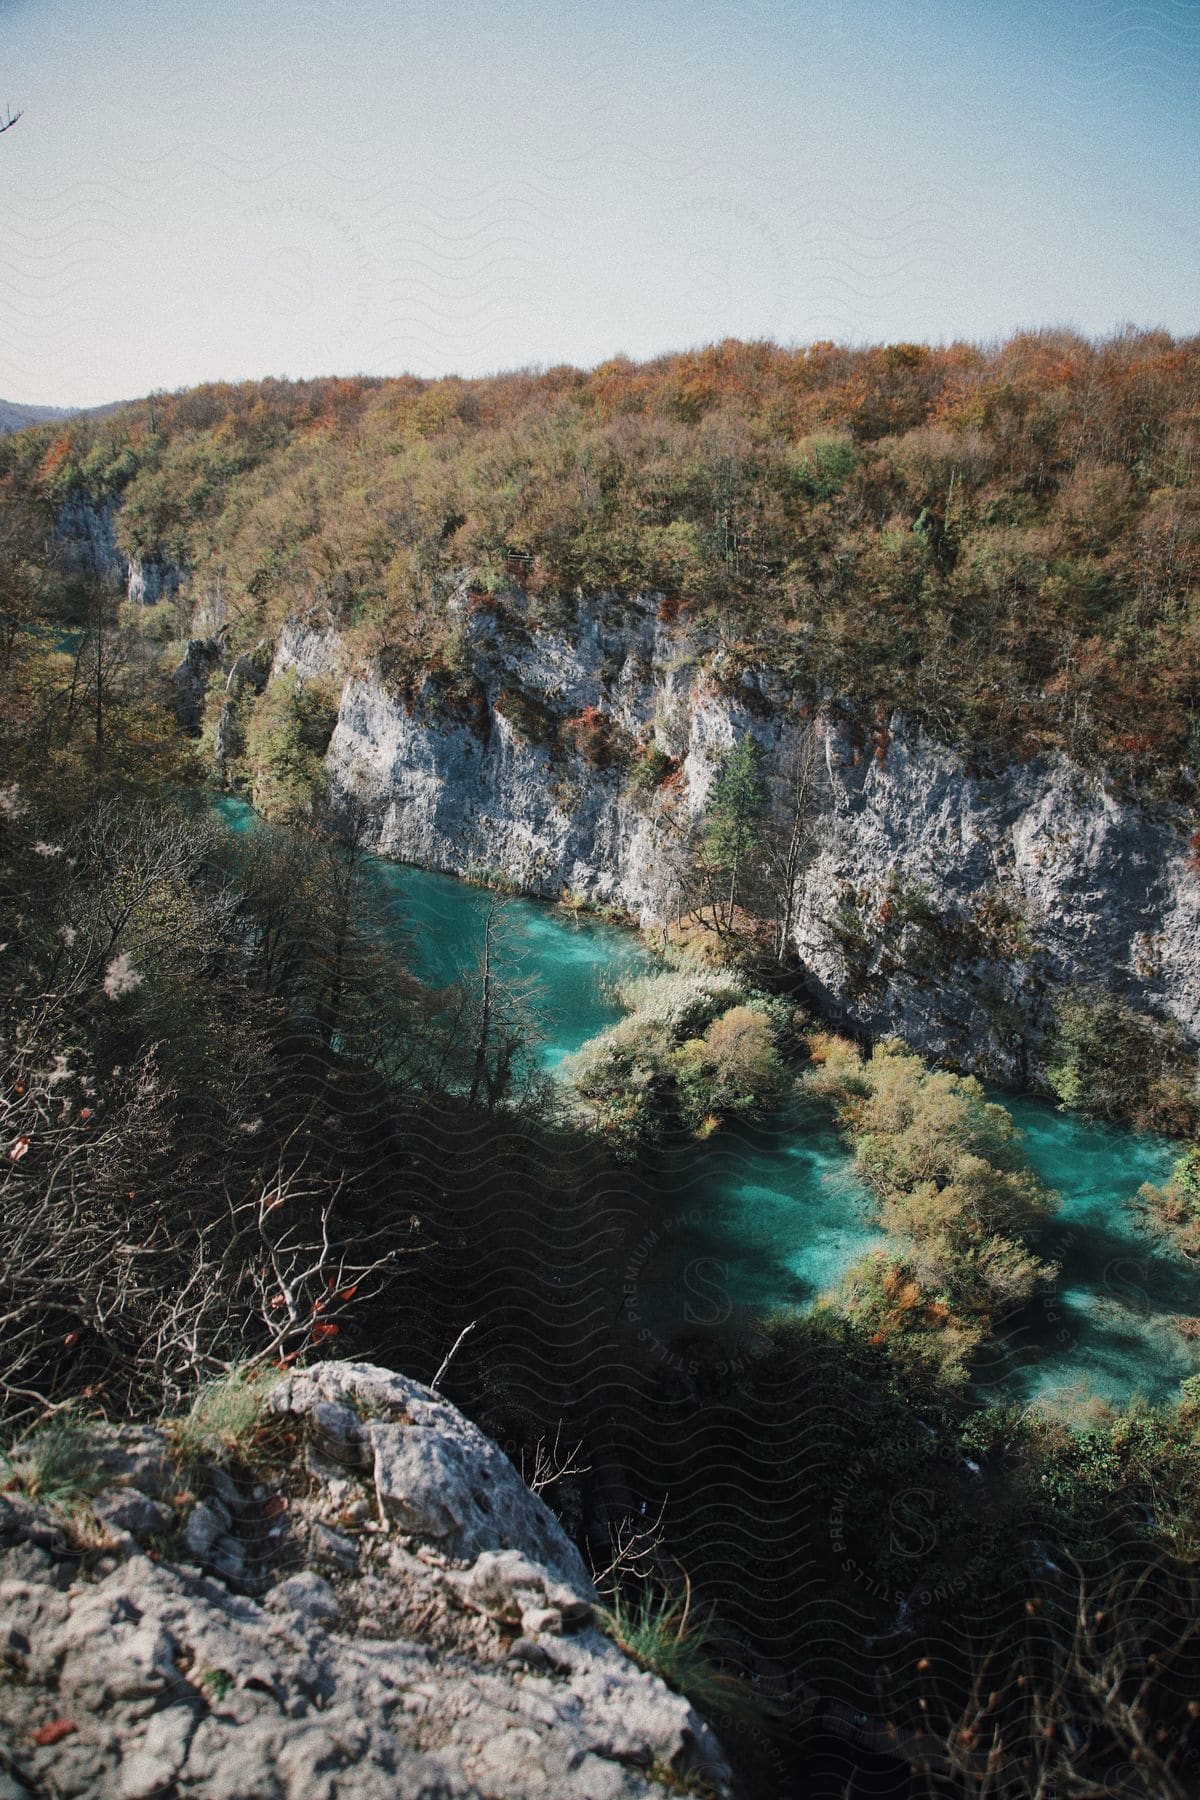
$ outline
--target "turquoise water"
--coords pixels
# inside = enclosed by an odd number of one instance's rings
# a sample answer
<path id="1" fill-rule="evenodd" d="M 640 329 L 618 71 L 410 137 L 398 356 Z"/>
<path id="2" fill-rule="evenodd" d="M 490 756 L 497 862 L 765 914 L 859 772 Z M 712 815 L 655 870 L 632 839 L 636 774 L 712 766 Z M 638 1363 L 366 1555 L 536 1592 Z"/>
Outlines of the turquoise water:
<path id="1" fill-rule="evenodd" d="M 624 1287 L 627 1315 L 650 1354 L 678 1361 L 680 1335 L 787 1306 L 803 1306 L 831 1286 L 879 1235 L 870 1222 L 868 1196 L 852 1174 L 846 1149 L 824 1110 L 798 1099 L 758 1126 L 726 1131 L 668 1156 L 660 1172 L 661 1207 L 654 1223 L 630 1252 Z M 1164 1179 L 1178 1150 L 1165 1140 L 1065 1114 L 1034 1098 L 996 1095 L 1013 1112 L 1034 1167 L 1061 1196 L 1061 1207 L 1038 1249 L 1063 1267 L 1055 1294 L 1012 1319 L 976 1369 L 977 1386 L 985 1397 L 1073 1408 L 1090 1398 L 1122 1403 L 1138 1392 L 1161 1399 L 1200 1366 L 1200 1358 L 1168 1324 L 1171 1314 L 1200 1314 L 1200 1277 L 1151 1249 L 1126 1208 L 1143 1181 Z M 542 1062 L 549 1069 L 621 1014 L 612 990 L 619 981 L 657 965 L 634 933 L 529 900 L 514 900 L 507 908 L 497 956 L 508 973 L 534 984 Z M 411 939 L 416 974 L 435 987 L 473 969 L 490 896 L 453 878 L 373 859 L 374 875 L 397 906 Z M 218 809 L 233 829 L 245 829 L 256 817 L 246 804 L 225 796 Z"/>
<path id="2" fill-rule="evenodd" d="M 539 1059 L 548 1070 L 621 1015 L 613 990 L 621 980 L 657 969 L 658 963 L 635 933 L 560 908 L 517 898 L 505 904 L 502 923 L 493 940 L 499 972 L 528 986 L 537 1029 Z M 369 864 L 381 889 L 395 905 L 410 939 L 414 973 L 431 987 L 442 987 L 474 970 L 482 943 L 485 917 L 492 895 L 455 878 L 372 857 Z M 251 828 L 258 816 L 246 802 L 228 794 L 215 801 L 217 812 L 235 832 Z"/>
<path id="3" fill-rule="evenodd" d="M 1168 1140 L 1059 1112 L 1047 1103 L 1025 1096 L 997 1095 L 1022 1129 L 1026 1153 L 1044 1181 L 1061 1195 L 1060 1206 L 1037 1248 L 1060 1264 L 1063 1272 L 1055 1293 L 1009 1321 L 1001 1339 L 977 1372 L 982 1386 L 995 1384 L 1004 1396 L 1069 1408 L 1093 1396 L 1123 1404 L 1136 1393 L 1161 1399 L 1200 1367 L 1200 1357 L 1170 1325 L 1170 1316 L 1200 1313 L 1200 1278 L 1183 1264 L 1154 1250 L 1151 1240 L 1137 1230 L 1128 1204 L 1143 1183 L 1165 1181 L 1179 1148 Z"/>

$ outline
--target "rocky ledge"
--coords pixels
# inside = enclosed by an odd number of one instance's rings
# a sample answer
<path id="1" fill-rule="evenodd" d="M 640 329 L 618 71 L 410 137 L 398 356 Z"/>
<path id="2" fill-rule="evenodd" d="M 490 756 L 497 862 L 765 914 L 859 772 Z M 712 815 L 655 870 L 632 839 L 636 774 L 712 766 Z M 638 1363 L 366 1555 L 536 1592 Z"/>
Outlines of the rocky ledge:
<path id="1" fill-rule="evenodd" d="M 728 1795 L 730 1775 L 717 1740 L 685 1700 L 631 1660 L 598 1628 L 596 1592 L 573 1543 L 499 1449 L 429 1388 L 366 1363 L 330 1363 L 282 1378 L 267 1395 L 248 1450 L 182 1459 L 169 1430 L 99 1428 L 86 1437 L 87 1498 L 37 1497 L 17 1475 L 0 1501 L 0 1800 L 43 1794 L 133 1799 L 194 1794 L 226 1800 L 379 1796 L 381 1800 L 615 1800 L 680 1791 Z"/>

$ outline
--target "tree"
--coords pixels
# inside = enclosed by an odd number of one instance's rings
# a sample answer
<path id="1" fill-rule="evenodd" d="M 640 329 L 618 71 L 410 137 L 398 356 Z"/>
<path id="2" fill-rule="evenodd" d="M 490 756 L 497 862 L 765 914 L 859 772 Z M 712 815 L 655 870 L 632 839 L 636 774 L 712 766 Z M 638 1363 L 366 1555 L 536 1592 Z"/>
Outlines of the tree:
<path id="1" fill-rule="evenodd" d="M 764 819 L 768 797 L 764 768 L 765 755 L 757 740 L 747 734 L 728 752 L 715 779 L 703 829 L 703 849 L 710 868 L 724 886 L 723 921 L 718 921 L 718 929 L 732 930 L 740 892 L 755 854 L 761 849 Z"/>
<path id="2" fill-rule="evenodd" d="M 475 980 L 468 992 L 474 1015 L 468 1027 L 471 1032 L 471 1059 L 468 1103 L 472 1108 L 482 1103 L 493 1112 L 509 1098 L 535 1036 L 533 979 L 505 969 L 505 947 L 507 903 L 502 895 L 491 893 L 485 909 L 483 938 L 478 952 Z"/>

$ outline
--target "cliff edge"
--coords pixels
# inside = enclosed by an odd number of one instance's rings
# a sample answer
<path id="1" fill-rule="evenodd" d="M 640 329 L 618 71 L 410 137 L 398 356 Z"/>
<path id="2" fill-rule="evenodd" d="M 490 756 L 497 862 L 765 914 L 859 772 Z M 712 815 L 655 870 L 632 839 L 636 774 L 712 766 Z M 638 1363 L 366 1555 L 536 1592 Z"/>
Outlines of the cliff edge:
<path id="1" fill-rule="evenodd" d="M 728 1795 L 729 1773 L 717 1740 L 685 1700 L 627 1657 L 598 1627 L 596 1592 L 574 1545 L 501 1451 L 430 1388 L 367 1363 L 333 1362 L 281 1378 L 255 1406 L 252 1422 L 220 1441 L 216 1414 L 162 1430 L 49 1424 L 10 1451 L 0 1512 L 0 1796 L 84 1795 L 125 1800 L 192 1794 L 236 1800 L 357 1796 L 409 1800 L 632 1800 L 673 1790 Z"/>

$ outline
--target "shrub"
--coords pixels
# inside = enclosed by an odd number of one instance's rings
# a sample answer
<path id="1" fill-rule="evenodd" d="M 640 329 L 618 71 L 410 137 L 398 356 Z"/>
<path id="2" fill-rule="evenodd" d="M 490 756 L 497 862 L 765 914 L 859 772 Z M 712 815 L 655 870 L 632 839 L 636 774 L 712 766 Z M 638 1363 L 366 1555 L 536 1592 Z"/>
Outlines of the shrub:
<path id="1" fill-rule="evenodd" d="M 839 1304 L 877 1341 L 934 1331 L 941 1340 L 933 1352 L 945 1375 L 962 1374 L 964 1362 L 994 1321 L 1031 1300 L 1057 1273 L 1032 1252 L 1024 1240 L 1048 1218 L 1053 1200 L 1025 1160 L 1016 1126 L 1003 1107 L 988 1102 L 977 1080 L 930 1069 L 896 1040 L 881 1043 L 869 1061 L 842 1039 L 815 1038 L 812 1067 L 804 1079 L 809 1091 L 835 1102 L 841 1123 L 854 1143 L 856 1169 L 875 1194 L 879 1219 L 889 1239 L 888 1248 L 872 1253 L 847 1274 L 839 1295 Z"/>
<path id="2" fill-rule="evenodd" d="M 673 1063 L 679 1090 L 681 1118 L 694 1130 L 710 1117 L 758 1115 L 780 1100 L 787 1074 L 777 1052 L 773 1024 L 764 1012 L 748 1005 L 738 1005 L 717 1016 L 702 1038 L 689 1040 L 674 1053 Z"/>
<path id="3" fill-rule="evenodd" d="M 504 688 L 494 701 L 494 711 L 505 719 L 518 739 L 532 746 L 543 748 L 554 748 L 558 742 L 560 720 L 558 715 L 538 697 L 513 684 Z"/>
<path id="4" fill-rule="evenodd" d="M 656 743 L 651 743 L 639 747 L 630 764 L 627 781 L 628 788 L 637 796 L 646 797 L 656 792 L 676 770 L 677 765 L 674 759 Z"/>
<path id="5" fill-rule="evenodd" d="M 266 816 L 285 817 L 306 814 L 325 794 L 327 785 L 322 761 L 337 719 L 337 698 L 322 682 L 303 682 L 292 669 L 273 680 L 256 703 L 245 729 L 245 752 L 255 806 Z"/>
<path id="6" fill-rule="evenodd" d="M 1142 1185 L 1135 1204 L 1145 1227 L 1159 1236 L 1174 1250 L 1189 1261 L 1200 1262 L 1200 1144 L 1189 1149 L 1175 1164 L 1169 1182 L 1161 1188 L 1149 1183 Z"/>
<path id="7" fill-rule="evenodd" d="M 791 1027 L 791 1010 L 748 994 L 738 977 L 726 971 L 677 969 L 623 983 L 618 995 L 630 1014 L 583 1046 L 564 1066 L 564 1072 L 586 1104 L 592 1121 L 621 1153 L 632 1153 L 677 1126 L 707 1137 L 725 1118 L 754 1117 L 778 1102 L 788 1078 L 779 1049 Z"/>
<path id="8" fill-rule="evenodd" d="M 630 749 L 628 736 L 617 721 L 594 706 L 588 705 L 578 715 L 563 721 L 559 731 L 560 741 L 592 766 L 602 769 L 620 765 L 628 759 Z"/>
<path id="9" fill-rule="evenodd" d="M 1197 1066 L 1178 1026 L 1139 1011 L 1113 996 L 1073 988 L 1057 1001 L 1054 1028 L 1048 1043 L 1046 1077 L 1052 1091 L 1064 1106 L 1111 1117 L 1127 1117 L 1139 1127 L 1186 1134 L 1197 1122 Z"/>
<path id="10" fill-rule="evenodd" d="M 743 1717 L 760 1711 L 739 1679 L 719 1669 L 713 1658 L 713 1633 L 710 1621 L 692 1617 L 690 1589 L 683 1597 L 648 1587 L 632 1602 L 618 1593 L 598 1617 L 603 1628 L 629 1657 L 687 1698 L 701 1714 L 710 1718 Z"/>

